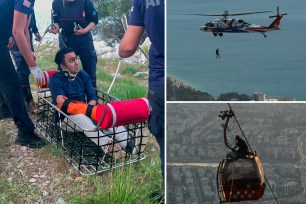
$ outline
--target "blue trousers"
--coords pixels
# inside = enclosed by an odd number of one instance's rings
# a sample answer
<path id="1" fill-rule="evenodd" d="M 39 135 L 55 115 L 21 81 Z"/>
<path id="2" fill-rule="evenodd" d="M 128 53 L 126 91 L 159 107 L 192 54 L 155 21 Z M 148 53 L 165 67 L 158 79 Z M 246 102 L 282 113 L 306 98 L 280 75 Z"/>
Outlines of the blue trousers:
<path id="1" fill-rule="evenodd" d="M 16 67 L 16 71 L 18 76 L 20 80 L 21 85 L 22 87 L 30 85 L 29 80 L 30 71 L 28 66 L 25 60 L 20 52 L 21 51 L 11 50 L 11 53 L 14 59 Z"/>
<path id="2" fill-rule="evenodd" d="M 161 169 L 163 177 L 164 177 L 164 163 L 165 159 L 164 144 L 164 130 L 165 132 L 164 125 L 164 114 L 165 116 L 164 110 L 164 106 L 165 102 L 164 97 L 164 86 L 155 86 L 149 85 L 148 97 L 150 108 L 150 115 L 148 121 L 148 126 L 150 131 L 155 137 L 160 148 Z"/>
<path id="3" fill-rule="evenodd" d="M 20 132 L 33 132 L 35 128 L 33 123 L 29 117 L 27 113 L 23 98 L 23 95 L 21 89 L 20 81 L 16 72 L 7 47 L 7 42 L 1 39 L 0 40 L 0 52 L 2 56 L 0 58 L 0 105 L 1 111 L 7 111 L 2 109 L 6 108 L 10 112 L 14 122 Z"/>

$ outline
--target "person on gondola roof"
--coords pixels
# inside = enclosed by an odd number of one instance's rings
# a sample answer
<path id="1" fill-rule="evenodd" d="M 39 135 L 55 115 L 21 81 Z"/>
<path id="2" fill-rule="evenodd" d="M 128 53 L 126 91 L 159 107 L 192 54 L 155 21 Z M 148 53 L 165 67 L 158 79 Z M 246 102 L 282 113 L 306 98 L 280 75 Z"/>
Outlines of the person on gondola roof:
<path id="1" fill-rule="evenodd" d="M 249 152 L 248 146 L 246 142 L 238 135 L 235 136 L 236 146 L 235 145 L 234 149 L 236 152 L 237 159 L 238 158 L 245 158 L 250 155 L 251 155 L 251 152 Z"/>
<path id="2" fill-rule="evenodd" d="M 235 146 L 232 150 L 233 151 L 228 154 L 228 157 L 235 160 L 238 159 L 248 158 L 249 156 L 253 155 L 253 153 L 249 151 L 247 143 L 238 135 L 236 135 L 235 138 L 236 145 Z"/>

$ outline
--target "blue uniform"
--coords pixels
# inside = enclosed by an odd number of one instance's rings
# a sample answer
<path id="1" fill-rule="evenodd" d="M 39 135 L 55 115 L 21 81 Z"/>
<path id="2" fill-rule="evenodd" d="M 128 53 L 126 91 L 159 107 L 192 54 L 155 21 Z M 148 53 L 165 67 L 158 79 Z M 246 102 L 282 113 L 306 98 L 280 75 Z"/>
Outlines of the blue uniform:
<path id="1" fill-rule="evenodd" d="M 17 74 L 20 80 L 22 90 L 25 101 L 28 105 L 33 99 L 31 91 L 30 86 L 29 78 L 30 72 L 29 68 L 18 47 L 16 43 L 10 49 L 10 51 L 13 57 L 16 67 Z M 32 41 L 32 34 L 38 32 L 38 29 L 36 25 L 36 21 L 34 13 L 34 9 L 33 11 L 31 21 L 29 26 L 30 42 L 32 51 L 34 51 L 34 49 Z"/>
<path id="2" fill-rule="evenodd" d="M 74 35 L 74 24 L 79 24 L 83 29 L 91 22 L 98 24 L 98 14 L 90 0 L 78 0 L 71 2 L 67 2 L 63 5 L 63 0 L 54 0 L 52 4 L 53 13 L 53 17 L 54 23 L 57 23 L 61 26 L 64 42 L 68 48 L 72 48 L 75 52 L 80 58 L 82 65 L 83 69 L 88 73 L 91 79 L 93 86 L 96 87 L 96 70 L 97 58 L 95 49 L 93 43 L 91 32 L 89 32 L 83 35 Z"/>
<path id="3" fill-rule="evenodd" d="M 151 43 L 152 43 L 150 47 L 149 54 L 149 85 L 164 85 L 164 0 L 133 0 L 133 6 L 130 14 L 129 25 L 145 27 L 150 39 Z"/>
<path id="4" fill-rule="evenodd" d="M 133 6 L 130 14 L 129 25 L 145 27 L 149 36 L 151 43 L 149 54 L 149 87 L 148 98 L 151 110 L 148 122 L 148 125 L 151 133 L 155 136 L 158 143 L 160 147 L 160 156 L 162 164 L 162 173 L 164 176 L 164 102 L 165 104 L 164 97 L 164 11 L 164 0 L 133 0 Z"/>
<path id="5" fill-rule="evenodd" d="M 56 104 L 56 96 L 61 95 L 65 96 L 71 100 L 81 101 L 85 103 L 86 103 L 92 100 L 96 100 L 97 102 L 97 97 L 96 92 L 94 88 L 91 83 L 89 75 L 85 72 L 85 71 L 81 70 L 80 71 L 74 79 L 75 80 L 69 80 L 64 71 L 60 71 L 54 74 L 50 79 L 49 86 L 52 96 L 53 103 Z"/>
<path id="6" fill-rule="evenodd" d="M 8 114 L 12 116 L 14 122 L 18 129 L 18 134 L 25 135 L 34 131 L 34 125 L 30 119 L 27 113 L 24 102 L 22 99 L 23 97 L 21 89 L 20 81 L 18 77 L 16 72 L 7 47 L 8 39 L 12 34 L 13 16 L 14 10 L 21 12 L 29 16 L 33 11 L 34 0 L 0 0 L 0 23 L 1 27 L 0 32 L 0 54 L 1 52 L 0 63 L 1 66 L 0 71 L 0 115 L 4 116 Z"/>
<path id="7" fill-rule="evenodd" d="M 33 40 L 33 33 L 36 34 L 34 33 L 38 33 L 38 29 L 36 23 L 36 19 L 34 9 L 33 11 L 30 24 L 29 26 L 30 40 L 31 48 L 34 53 Z M 13 47 L 9 49 L 12 51 L 18 51 L 19 53 L 19 49 L 16 43 L 12 46 Z"/>

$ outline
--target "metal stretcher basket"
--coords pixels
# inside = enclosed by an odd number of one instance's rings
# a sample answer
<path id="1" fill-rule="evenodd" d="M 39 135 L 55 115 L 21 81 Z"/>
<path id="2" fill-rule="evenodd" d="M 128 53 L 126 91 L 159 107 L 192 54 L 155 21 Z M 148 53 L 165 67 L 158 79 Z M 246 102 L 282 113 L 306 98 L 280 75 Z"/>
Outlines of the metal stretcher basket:
<path id="1" fill-rule="evenodd" d="M 121 126 L 120 130 L 113 128 L 105 130 L 100 129 L 99 133 L 97 133 L 97 137 L 88 137 L 83 133 L 88 130 L 77 123 L 55 106 L 52 103 L 52 98 L 49 90 L 43 90 L 38 93 L 38 106 L 41 111 L 37 117 L 37 131 L 56 147 L 62 149 L 65 156 L 77 170 L 83 175 L 91 175 L 103 172 L 126 165 L 137 162 L 146 158 L 144 151 L 149 133 L 146 122 L 137 123 Z M 101 104 L 107 101 L 116 101 L 117 99 L 97 90 L 99 103 Z M 128 142 L 131 141 L 133 146 L 132 151 L 128 151 L 123 148 L 119 149 L 114 148 L 119 144 Z M 104 137 L 111 138 L 113 142 L 107 145 L 98 142 Z M 119 134 L 128 136 L 126 138 L 121 140 L 117 138 Z"/>

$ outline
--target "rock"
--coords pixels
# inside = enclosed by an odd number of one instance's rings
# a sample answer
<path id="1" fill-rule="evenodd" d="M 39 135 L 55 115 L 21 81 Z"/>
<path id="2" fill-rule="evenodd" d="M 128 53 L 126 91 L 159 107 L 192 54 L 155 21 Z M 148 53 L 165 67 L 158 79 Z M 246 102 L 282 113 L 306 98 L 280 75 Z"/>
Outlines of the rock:
<path id="1" fill-rule="evenodd" d="M 58 204 L 65 204 L 65 202 L 63 198 L 58 198 L 57 203 Z"/>
<path id="2" fill-rule="evenodd" d="M 147 77 L 148 73 L 149 72 L 136 72 L 133 76 L 137 77 L 138 76 L 142 75 L 146 75 Z"/>
<path id="3" fill-rule="evenodd" d="M 48 194 L 48 192 L 44 190 L 43 193 L 43 197 L 47 196 Z"/>
<path id="4" fill-rule="evenodd" d="M 35 183 L 37 180 L 34 178 L 32 178 L 28 181 L 31 183 Z"/>
<path id="5" fill-rule="evenodd" d="M 46 50 L 45 48 L 45 53 L 52 53 L 53 48 L 47 48 Z"/>
<path id="6" fill-rule="evenodd" d="M 12 183 L 13 178 L 11 177 L 10 177 L 7 179 L 9 183 Z"/>
<path id="7" fill-rule="evenodd" d="M 143 43 L 142 42 L 141 48 L 148 47 L 151 45 L 151 42 L 149 38 L 147 37 Z"/>

